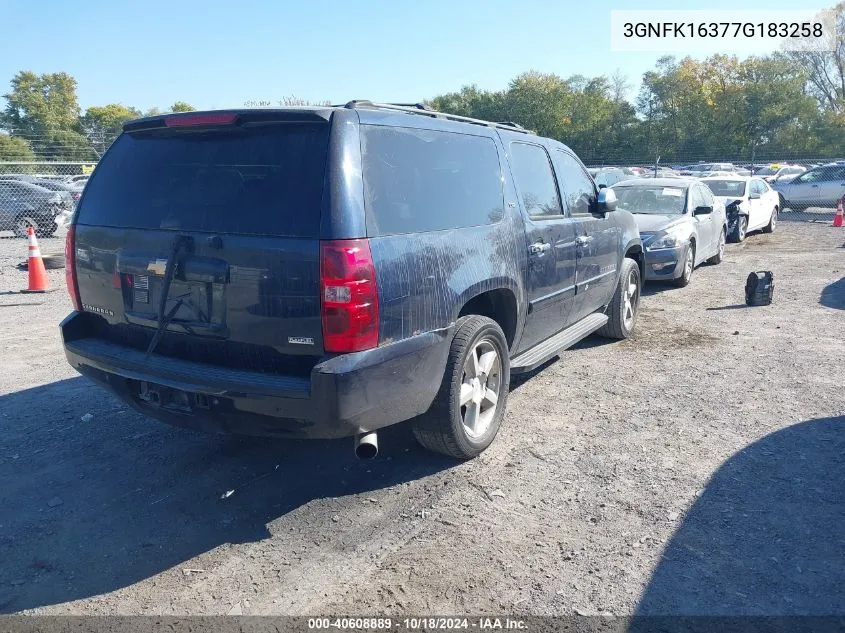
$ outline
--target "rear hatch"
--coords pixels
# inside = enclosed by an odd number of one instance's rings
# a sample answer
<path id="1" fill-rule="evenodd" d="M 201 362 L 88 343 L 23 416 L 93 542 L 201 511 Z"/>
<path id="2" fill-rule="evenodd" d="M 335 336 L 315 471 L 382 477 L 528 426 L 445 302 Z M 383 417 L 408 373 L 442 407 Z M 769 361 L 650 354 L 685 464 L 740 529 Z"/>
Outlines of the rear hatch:
<path id="1" fill-rule="evenodd" d="M 79 298 L 98 338 L 175 358 L 271 373 L 306 374 L 322 354 L 320 300 L 319 233 L 330 123 L 312 112 L 288 117 L 243 114 L 183 115 L 130 124 L 105 155 L 85 189 L 75 222 L 75 253 Z"/>

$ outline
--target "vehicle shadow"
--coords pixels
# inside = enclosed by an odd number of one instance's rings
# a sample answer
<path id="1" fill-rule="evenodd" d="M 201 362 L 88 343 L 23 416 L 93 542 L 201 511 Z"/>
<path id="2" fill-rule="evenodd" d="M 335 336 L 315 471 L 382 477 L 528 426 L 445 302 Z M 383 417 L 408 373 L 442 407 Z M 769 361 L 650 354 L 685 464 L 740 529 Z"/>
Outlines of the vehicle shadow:
<path id="1" fill-rule="evenodd" d="M 666 291 L 679 290 L 679 288 L 670 281 L 649 281 L 644 283 L 641 292 L 642 297 L 654 296 Z"/>
<path id="2" fill-rule="evenodd" d="M 118 400 L 82 378 L 72 378 L 0 397 L 3 431 L 0 441 L 0 573 L 0 614 L 90 597 L 123 588 L 162 572 L 225 543 L 252 542 L 272 537 L 268 524 L 314 499 L 352 495 L 411 481 L 454 466 L 457 462 L 425 451 L 415 443 L 406 424 L 380 432 L 381 456 L 361 463 L 353 455 L 352 440 L 292 442 L 207 435 L 169 427 L 126 409 Z"/>
<path id="3" fill-rule="evenodd" d="M 845 615 L 845 539 L 843 533 L 845 518 L 845 415 L 807 421 L 779 430 L 736 453 L 718 469 L 686 515 L 665 550 L 638 605 L 636 616 L 816 616 Z"/>
<path id="4" fill-rule="evenodd" d="M 745 309 L 751 307 L 746 304 L 735 304 L 726 306 L 710 307 L 706 308 L 707 311 L 713 311 L 732 310 Z"/>
<path id="5" fill-rule="evenodd" d="M 845 276 L 839 280 L 830 284 L 823 289 L 821 293 L 819 303 L 823 306 L 836 309 L 845 310 Z"/>

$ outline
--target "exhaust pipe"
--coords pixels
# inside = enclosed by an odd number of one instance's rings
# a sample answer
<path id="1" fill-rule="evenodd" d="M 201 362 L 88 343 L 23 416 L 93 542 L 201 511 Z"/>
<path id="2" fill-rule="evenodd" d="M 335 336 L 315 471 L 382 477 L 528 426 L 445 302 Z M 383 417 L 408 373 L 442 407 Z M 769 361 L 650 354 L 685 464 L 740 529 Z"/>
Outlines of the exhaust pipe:
<path id="1" fill-rule="evenodd" d="M 376 457 L 378 453 L 378 442 L 377 433 L 375 431 L 366 433 L 355 435 L 354 445 L 355 455 L 360 459 L 371 459 Z"/>

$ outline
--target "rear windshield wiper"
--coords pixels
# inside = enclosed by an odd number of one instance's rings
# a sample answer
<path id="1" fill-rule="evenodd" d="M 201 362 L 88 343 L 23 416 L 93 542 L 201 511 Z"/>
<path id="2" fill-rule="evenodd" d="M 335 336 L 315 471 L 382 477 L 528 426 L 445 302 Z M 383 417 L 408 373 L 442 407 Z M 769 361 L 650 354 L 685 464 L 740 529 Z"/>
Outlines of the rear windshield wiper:
<path id="1" fill-rule="evenodd" d="M 192 244 L 192 240 L 189 236 L 177 236 L 174 239 L 171 250 L 166 263 L 166 268 L 161 291 L 162 293 L 158 308 L 157 319 L 157 329 L 146 351 L 146 358 L 150 355 L 160 341 L 168 325 L 182 304 L 184 298 L 179 298 L 169 312 L 165 312 L 172 280 L 176 270 L 179 256 L 183 249 L 188 250 Z"/>

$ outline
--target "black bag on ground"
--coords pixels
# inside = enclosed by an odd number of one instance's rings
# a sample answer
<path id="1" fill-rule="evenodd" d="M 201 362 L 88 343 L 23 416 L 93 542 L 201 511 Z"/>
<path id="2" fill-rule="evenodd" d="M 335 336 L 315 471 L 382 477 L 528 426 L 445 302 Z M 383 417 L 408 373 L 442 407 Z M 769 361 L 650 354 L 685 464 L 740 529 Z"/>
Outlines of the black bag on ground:
<path id="1" fill-rule="evenodd" d="M 747 305 L 752 306 L 770 305 L 772 301 L 774 283 L 773 278 L 773 273 L 770 271 L 759 271 L 750 273 L 747 279 L 745 290 L 745 300 Z"/>

